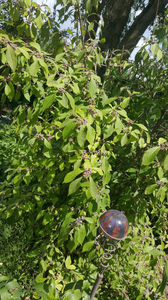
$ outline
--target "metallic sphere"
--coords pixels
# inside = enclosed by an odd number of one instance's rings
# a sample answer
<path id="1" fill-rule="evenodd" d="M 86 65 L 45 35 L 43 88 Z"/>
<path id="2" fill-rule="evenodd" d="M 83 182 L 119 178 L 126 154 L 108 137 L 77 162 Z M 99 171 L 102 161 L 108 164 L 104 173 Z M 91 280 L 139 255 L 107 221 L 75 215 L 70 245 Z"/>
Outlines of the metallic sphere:
<path id="1" fill-rule="evenodd" d="M 100 228 L 102 232 L 105 236 L 106 237 L 111 240 L 122 240 L 126 238 L 128 232 L 129 226 L 128 221 L 126 217 L 121 211 L 115 210 L 109 210 L 102 214 L 99 219 Z"/>

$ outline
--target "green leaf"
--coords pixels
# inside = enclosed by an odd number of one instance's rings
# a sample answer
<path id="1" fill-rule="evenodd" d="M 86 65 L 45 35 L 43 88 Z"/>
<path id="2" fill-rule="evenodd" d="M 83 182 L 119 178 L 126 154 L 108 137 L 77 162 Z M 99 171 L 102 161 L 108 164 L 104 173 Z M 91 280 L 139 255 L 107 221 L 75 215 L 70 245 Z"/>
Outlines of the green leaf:
<path id="1" fill-rule="evenodd" d="M 105 139 L 111 136 L 115 130 L 114 131 L 114 126 L 112 125 L 106 125 L 108 126 L 104 129 L 103 134 L 103 138 Z"/>
<path id="2" fill-rule="evenodd" d="M 157 174 L 159 179 L 161 180 L 163 178 L 164 174 L 162 167 L 159 167 L 158 170 Z"/>
<path id="3" fill-rule="evenodd" d="M 103 106 L 104 106 L 109 104 L 117 99 L 117 97 L 111 97 L 109 98 L 105 99 L 107 98 L 103 99 Z"/>
<path id="4" fill-rule="evenodd" d="M 64 128 L 62 133 L 63 135 L 63 139 L 66 140 L 74 130 L 75 126 L 76 128 L 76 123 L 73 121 L 72 121 L 68 122 L 68 123 Z"/>
<path id="5" fill-rule="evenodd" d="M 68 195 L 70 195 L 74 193 L 79 189 L 80 185 L 80 184 L 82 177 L 81 177 L 79 178 L 78 178 L 72 182 L 71 183 L 69 186 L 69 190 Z"/>
<path id="6" fill-rule="evenodd" d="M 90 175 L 90 190 L 91 196 L 95 199 L 96 199 L 98 192 L 98 190 L 96 184 Z"/>
<path id="7" fill-rule="evenodd" d="M 77 234 L 78 242 L 82 245 L 84 240 L 86 236 L 86 232 L 85 225 L 81 224 L 83 225 L 79 225 L 81 226 L 77 229 Z"/>
<path id="8" fill-rule="evenodd" d="M 144 148 L 146 145 L 144 138 L 141 137 L 138 142 L 140 147 L 140 148 Z"/>
<path id="9" fill-rule="evenodd" d="M 119 115 L 121 115 L 123 117 L 127 118 L 128 116 L 127 117 L 127 112 L 123 109 L 121 109 L 117 111 Z"/>
<path id="10" fill-rule="evenodd" d="M 29 72 L 31 76 L 36 76 L 39 70 L 39 64 L 37 58 L 29 67 Z"/>
<path id="11" fill-rule="evenodd" d="M 168 168 L 168 155 L 167 155 L 164 160 L 164 168 L 167 172 Z"/>
<path id="12" fill-rule="evenodd" d="M 95 131 L 93 127 L 91 126 L 87 126 L 87 133 L 86 137 L 88 141 L 91 145 L 93 145 L 95 138 Z"/>
<path id="13" fill-rule="evenodd" d="M 130 100 L 129 96 L 128 98 L 126 98 L 121 102 L 120 106 L 124 109 L 129 105 Z"/>
<path id="14" fill-rule="evenodd" d="M 152 43 L 151 50 L 153 57 L 155 57 L 156 56 L 159 49 L 159 45 L 156 43 L 154 43 L 153 45 Z"/>
<path id="15" fill-rule="evenodd" d="M 93 224 L 94 222 L 93 218 L 91 217 L 85 217 L 85 222 L 86 220 L 89 224 Z"/>
<path id="16" fill-rule="evenodd" d="M 162 59 L 163 55 L 161 49 L 158 49 L 157 54 L 157 61 L 160 61 Z"/>
<path id="17" fill-rule="evenodd" d="M 25 2 L 27 7 L 29 7 L 31 4 L 31 0 L 24 0 L 24 2 Z"/>
<path id="18" fill-rule="evenodd" d="M 67 108 L 69 108 L 68 100 L 65 94 L 63 92 L 62 99 L 57 101 L 64 107 Z"/>
<path id="19" fill-rule="evenodd" d="M 16 6 L 14 7 L 13 8 L 12 16 L 14 21 L 15 22 L 17 23 L 19 20 L 20 16 L 19 11 Z M 0 9 L 1 11 L 1 7 Z"/>
<path id="20" fill-rule="evenodd" d="M 70 289 L 71 290 L 69 290 L 65 292 L 63 297 L 62 300 L 79 300 L 83 299 L 84 300 L 88 300 L 88 296 L 87 298 L 83 298 L 80 290 L 78 289 L 77 289 L 74 291 Z M 55 300 L 55 299 L 56 298 L 52 299 Z"/>
<path id="21" fill-rule="evenodd" d="M 104 186 L 109 183 L 109 182 L 111 178 L 111 174 L 108 172 L 109 173 L 105 173 L 103 177 L 103 186 Z"/>
<path id="22" fill-rule="evenodd" d="M 45 59 L 39 59 L 39 61 L 38 59 L 39 63 L 41 66 L 43 70 L 46 77 L 47 78 L 48 78 L 48 74 L 49 72 L 48 67 L 44 60 Z"/>
<path id="23" fill-rule="evenodd" d="M 11 299 L 11 294 L 8 293 L 8 291 L 3 289 L 3 291 L 0 291 L 1 299 L 2 300 L 7 300 Z"/>
<path id="24" fill-rule="evenodd" d="M 125 146 L 123 145 L 127 144 L 128 138 L 127 139 L 127 134 L 126 133 L 122 136 L 121 141 L 121 146 Z"/>
<path id="25" fill-rule="evenodd" d="M 13 280 L 9 282 L 8 282 L 6 286 L 7 286 L 8 290 L 14 289 L 19 287 L 19 285 L 16 279 Z"/>
<path id="26" fill-rule="evenodd" d="M 43 24 L 43 20 L 41 15 L 40 13 L 36 19 L 34 19 L 34 21 L 38 28 L 40 30 Z"/>
<path id="27" fill-rule="evenodd" d="M 106 157 L 104 157 L 102 161 L 102 169 L 104 173 L 108 173 L 111 169 L 111 167 L 108 161 L 108 158 Z"/>
<path id="28" fill-rule="evenodd" d="M 96 83 L 94 79 L 92 77 L 89 83 L 89 93 L 92 99 L 93 98 L 94 98 L 98 88 Z"/>
<path id="29" fill-rule="evenodd" d="M 13 179 L 13 182 L 15 185 L 19 183 L 21 180 L 21 174 L 16 175 Z"/>
<path id="30" fill-rule="evenodd" d="M 160 202 L 162 203 L 164 201 L 166 194 L 167 189 L 164 185 L 163 187 L 160 187 Z"/>
<path id="31" fill-rule="evenodd" d="M 67 92 L 65 93 L 67 94 L 65 94 L 69 100 L 70 104 L 70 105 L 74 111 L 75 109 L 75 101 L 73 97 Z"/>
<path id="32" fill-rule="evenodd" d="M 149 252 L 151 255 L 158 257 L 156 256 L 160 256 L 163 255 L 163 251 L 161 251 L 157 249 L 154 249 Z"/>
<path id="33" fill-rule="evenodd" d="M 136 300 L 142 300 L 144 297 L 144 293 L 139 295 L 136 297 Z"/>
<path id="34" fill-rule="evenodd" d="M 11 102 L 13 100 L 15 93 L 15 91 L 12 83 L 10 82 L 7 84 L 6 82 L 5 89 L 5 94 L 9 99 Z"/>
<path id="35" fill-rule="evenodd" d="M 163 274 L 162 281 L 158 288 L 158 293 L 159 291 L 162 295 L 166 287 L 168 280 L 168 262 L 167 260 L 164 266 Z"/>
<path id="36" fill-rule="evenodd" d="M 68 183 L 72 181 L 81 173 L 82 173 L 82 170 L 78 168 L 79 169 L 76 169 L 66 174 L 65 178 L 64 179 L 64 183 Z"/>
<path id="37" fill-rule="evenodd" d="M 42 108 L 41 109 L 41 113 L 45 111 L 45 110 L 49 108 L 56 99 L 56 95 L 54 94 L 52 94 L 44 98 Z"/>
<path id="38" fill-rule="evenodd" d="M 94 23 L 92 21 L 90 24 L 89 22 L 88 30 L 89 32 L 93 30 L 94 28 Z"/>
<path id="39" fill-rule="evenodd" d="M 32 147 L 36 141 L 36 138 L 35 137 L 31 139 L 28 141 L 28 144 Z"/>
<path id="40" fill-rule="evenodd" d="M 53 221 L 53 217 L 48 213 L 47 212 L 44 216 L 42 223 L 44 226 L 45 226 Z"/>
<path id="41" fill-rule="evenodd" d="M 68 256 L 65 261 L 65 264 L 66 268 L 72 270 L 76 269 L 76 267 L 75 266 L 71 264 L 71 258 L 72 257 Z"/>
<path id="42" fill-rule="evenodd" d="M 30 172 L 27 172 L 25 176 L 23 178 L 24 182 L 28 185 L 31 181 L 31 177 Z"/>
<path id="43" fill-rule="evenodd" d="M 33 42 L 28 43 L 31 45 L 29 46 L 31 46 L 36 49 L 36 50 L 40 52 L 41 50 L 40 45 L 36 42 L 33 41 Z"/>
<path id="44" fill-rule="evenodd" d="M 83 125 L 81 125 L 80 129 L 77 135 L 77 140 L 80 147 L 84 147 L 84 145 L 86 138 L 86 127 Z"/>
<path id="45" fill-rule="evenodd" d="M 154 160 L 160 149 L 159 147 L 155 147 L 148 149 L 144 154 L 142 160 L 142 165 L 150 165 Z"/>
<path id="46" fill-rule="evenodd" d="M 150 253 L 153 249 L 153 247 L 151 246 L 146 246 L 148 247 L 144 248 L 144 252 L 146 253 Z"/>
<path id="47" fill-rule="evenodd" d="M 55 61 L 56 62 L 57 62 L 61 60 L 62 60 L 63 56 L 64 58 L 65 53 L 63 53 L 65 52 L 61 53 L 57 55 L 56 54 Z"/>
<path id="48" fill-rule="evenodd" d="M 41 298 L 41 299 L 46 300 L 48 300 L 48 294 L 44 289 L 44 283 L 39 283 L 35 282 L 34 285 L 34 287 L 37 293 L 34 293 L 33 297 L 36 299 L 39 299 L 39 295 Z M 36 294 L 36 298 L 35 297 Z"/>
<path id="49" fill-rule="evenodd" d="M 45 151 L 44 153 L 43 151 L 43 155 L 48 158 L 52 157 L 51 156 L 49 151 Z"/>
<path id="50" fill-rule="evenodd" d="M 44 139 L 44 145 L 47 147 L 45 148 L 52 149 L 52 147 L 51 142 L 46 139 Z"/>
<path id="51" fill-rule="evenodd" d="M 70 213 L 66 213 L 65 217 L 64 215 L 64 220 L 62 224 L 61 229 L 59 232 L 59 238 L 58 236 L 59 243 L 61 243 L 65 241 L 66 240 L 67 240 L 72 224 L 72 223 L 74 220 L 72 217 L 72 212 L 68 212 Z"/>
<path id="52" fill-rule="evenodd" d="M 80 91 L 79 87 L 77 83 L 72 84 L 74 85 L 70 85 L 73 91 L 76 95 L 80 94 Z"/>
<path id="53" fill-rule="evenodd" d="M 78 169 L 81 165 L 82 159 L 77 160 L 74 164 L 74 171 L 77 167 Z"/>
<path id="54" fill-rule="evenodd" d="M 91 12 L 92 6 L 92 0 L 87 0 L 86 5 L 86 10 L 87 12 Z"/>
<path id="55" fill-rule="evenodd" d="M 0 282 L 5 281 L 7 281 L 9 278 L 6 276 L 0 275 Z"/>
<path id="56" fill-rule="evenodd" d="M 148 186 L 147 187 L 145 190 L 145 194 L 149 194 L 153 193 L 153 191 L 157 188 L 157 184 L 153 184 Z"/>
<path id="57" fill-rule="evenodd" d="M 134 124 L 136 125 L 140 128 L 146 131 L 148 131 L 147 127 L 142 124 L 136 123 Z"/>
<path id="58" fill-rule="evenodd" d="M 165 143 L 166 141 L 166 139 L 164 138 L 159 138 L 158 143 L 159 144 Z"/>
<path id="59" fill-rule="evenodd" d="M 89 252 L 92 248 L 94 244 L 94 241 L 88 241 L 90 242 L 86 242 L 83 247 L 82 252 Z"/>
<path id="60" fill-rule="evenodd" d="M 41 273 L 37 275 L 35 279 L 36 282 L 38 283 L 42 283 L 46 281 L 46 278 L 44 278 L 42 273 Z"/>
<path id="61" fill-rule="evenodd" d="M 12 70 L 14 72 L 15 72 L 17 64 L 17 57 L 13 48 L 8 44 L 7 46 L 7 50 L 6 55 L 7 62 Z"/>
<path id="62" fill-rule="evenodd" d="M 115 124 L 115 129 L 118 135 L 119 133 L 120 135 L 120 131 L 121 132 L 123 128 L 123 124 L 118 116 L 117 116 Z"/>
<path id="63" fill-rule="evenodd" d="M 70 264 L 71 266 L 71 258 L 72 257 L 68 256 L 65 261 L 65 265 L 67 269 Z"/>

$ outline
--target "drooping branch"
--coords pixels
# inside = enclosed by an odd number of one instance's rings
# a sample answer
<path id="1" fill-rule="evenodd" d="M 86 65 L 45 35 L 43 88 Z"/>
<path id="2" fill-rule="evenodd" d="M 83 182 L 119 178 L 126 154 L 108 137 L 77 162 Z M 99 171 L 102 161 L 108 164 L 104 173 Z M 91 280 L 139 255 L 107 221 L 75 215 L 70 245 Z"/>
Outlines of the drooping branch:
<path id="1" fill-rule="evenodd" d="M 159 13 L 163 11 L 168 3 L 168 0 L 151 0 L 153 1 L 149 1 L 149 3 L 140 14 L 136 18 L 134 22 L 130 28 L 126 33 L 124 37 L 119 44 L 119 49 L 123 49 L 123 48 L 131 52 L 137 44 L 140 39 L 145 31 L 148 27 L 153 22 L 157 15 L 157 13 Z"/>

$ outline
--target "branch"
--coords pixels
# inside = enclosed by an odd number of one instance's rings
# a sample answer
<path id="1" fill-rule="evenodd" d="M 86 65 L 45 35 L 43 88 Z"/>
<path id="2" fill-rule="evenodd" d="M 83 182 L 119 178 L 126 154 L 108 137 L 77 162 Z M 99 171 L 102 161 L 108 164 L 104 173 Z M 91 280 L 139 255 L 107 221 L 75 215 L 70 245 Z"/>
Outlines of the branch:
<path id="1" fill-rule="evenodd" d="M 88 17 L 87 20 L 87 22 L 92 23 L 90 22 L 94 23 L 94 27 L 93 29 L 94 31 L 93 31 L 89 33 L 90 32 L 86 32 L 85 37 L 85 42 L 89 40 L 90 38 L 93 39 L 95 38 L 95 35 L 96 34 L 98 27 L 100 19 L 100 18 L 102 11 L 104 8 L 106 0 L 102 0 L 102 1 L 103 2 L 99 3 L 97 11 L 95 7 L 93 7 L 92 11 Z M 94 33 L 95 31 L 95 33 L 94 35 Z"/>
<path id="2" fill-rule="evenodd" d="M 145 31 L 149 25 L 153 22 L 157 15 L 157 13 L 159 13 L 164 10 L 166 5 L 168 4 L 168 0 L 151 0 L 147 6 L 141 13 L 141 14 L 137 16 L 134 22 L 128 31 L 119 45 L 119 49 L 123 49 L 127 50 L 131 52 L 135 47 Z"/>
<path id="3" fill-rule="evenodd" d="M 77 6 L 77 10 L 79 21 L 81 36 L 81 38 L 83 47 L 84 49 L 84 39 L 83 30 L 82 21 L 80 9 L 79 2 L 78 0 L 76 6 Z"/>

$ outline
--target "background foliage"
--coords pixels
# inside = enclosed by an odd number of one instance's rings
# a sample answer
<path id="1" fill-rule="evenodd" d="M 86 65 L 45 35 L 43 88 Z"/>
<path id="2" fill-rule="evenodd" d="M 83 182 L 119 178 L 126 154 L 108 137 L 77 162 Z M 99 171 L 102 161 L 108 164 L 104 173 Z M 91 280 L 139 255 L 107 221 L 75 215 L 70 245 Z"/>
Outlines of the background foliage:
<path id="1" fill-rule="evenodd" d="M 46 7 L 39 7 L 34 1 L 6 1 L 1 11 L 0 52 L 1 127 L 0 132 L 1 139 L 0 154 L 1 159 L 0 246 L 0 261 L 1 265 L 0 288 L 1 299 L 88 299 L 99 269 L 98 265 L 98 252 L 93 242 L 97 234 L 99 216 L 105 209 L 114 208 L 124 211 L 130 223 L 130 229 L 127 239 L 119 243 L 119 247 L 110 263 L 111 269 L 106 272 L 97 299 L 111 299 L 112 295 L 117 299 L 166 299 L 166 283 L 168 275 L 167 252 L 168 245 L 167 232 L 167 215 L 168 211 L 167 198 L 168 147 L 167 138 L 167 91 L 168 85 L 167 76 L 167 25 L 155 29 L 155 38 L 143 47 L 136 56 L 134 62 L 123 60 L 120 51 L 114 51 L 109 60 L 103 84 L 96 71 L 106 62 L 100 49 L 93 41 L 83 44 L 83 40 L 73 37 L 72 41 L 64 41 L 56 24 L 50 16 Z M 53 37 L 50 42 L 46 44 L 49 34 Z"/>

